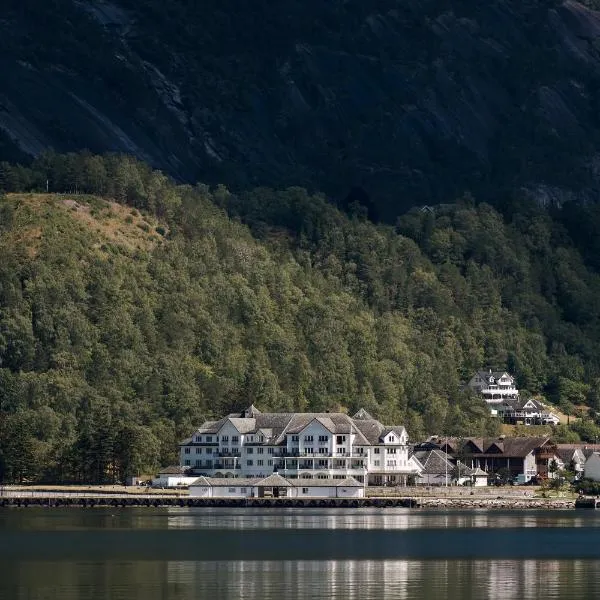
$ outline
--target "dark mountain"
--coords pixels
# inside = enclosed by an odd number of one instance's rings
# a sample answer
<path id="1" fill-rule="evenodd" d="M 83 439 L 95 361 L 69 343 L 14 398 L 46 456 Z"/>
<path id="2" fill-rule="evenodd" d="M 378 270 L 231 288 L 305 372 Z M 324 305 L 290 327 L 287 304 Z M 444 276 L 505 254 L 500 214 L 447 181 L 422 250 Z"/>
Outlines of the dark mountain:
<path id="1" fill-rule="evenodd" d="M 594 198 L 598 189 L 598 157 L 595 149 L 600 138 L 600 14 L 576 2 L 551 0 L 453 0 L 391 0 L 307 2 L 256 0 L 247 4 L 226 0 L 198 2 L 147 0 L 4 0 L 0 21 L 0 158 L 20 161 L 49 147 L 59 150 L 126 151 L 185 181 L 226 182 L 233 187 L 301 185 L 323 190 L 342 204 L 368 204 L 372 216 L 391 219 L 410 206 L 450 201 L 468 190 L 481 199 L 497 200 L 522 189 L 542 203 Z"/>

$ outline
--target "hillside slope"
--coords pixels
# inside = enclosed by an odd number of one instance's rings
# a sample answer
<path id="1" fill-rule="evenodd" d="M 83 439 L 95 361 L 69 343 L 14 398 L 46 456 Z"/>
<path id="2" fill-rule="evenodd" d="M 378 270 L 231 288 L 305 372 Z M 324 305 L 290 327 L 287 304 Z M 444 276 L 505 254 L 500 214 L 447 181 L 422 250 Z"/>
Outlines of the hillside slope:
<path id="1" fill-rule="evenodd" d="M 156 0 L 5 0 L 0 23 L 0 158 L 21 159 L 50 147 L 59 150 L 120 151 L 130 153 L 184 181 L 224 182 L 235 187 L 300 185 L 321 190 L 343 203 L 349 193 L 371 207 L 371 214 L 391 221 L 410 206 L 452 201 L 467 189 L 482 200 L 502 202 L 508 192 L 526 193 L 546 203 L 595 198 L 598 190 L 597 145 L 600 140 L 600 15 L 572 0 L 495 0 L 490 2 L 421 0 L 336 1 L 307 4 L 298 0 L 256 1 L 244 6 L 230 0 L 168 3 Z"/>
<path id="2" fill-rule="evenodd" d="M 386 422 L 404 423 L 413 438 L 435 433 L 466 435 L 493 433 L 497 426 L 482 402 L 460 391 L 460 384 L 478 367 L 489 365 L 512 370 L 524 392 L 541 393 L 568 411 L 585 401 L 597 411 L 600 407 L 600 278 L 588 270 L 564 230 L 537 207 L 507 223 L 489 205 L 464 202 L 430 211 L 411 211 L 394 228 L 374 225 L 357 216 L 350 218 L 299 187 L 280 191 L 261 189 L 236 196 L 223 187 L 174 186 L 164 176 L 126 157 L 50 156 L 33 171 L 2 166 L 2 175 L 24 186 L 47 180 L 68 190 L 76 185 L 90 195 L 10 194 L 0 200 L 0 480 L 109 480 L 174 461 L 177 441 L 205 418 L 221 415 L 253 402 L 265 410 L 367 410 Z"/>

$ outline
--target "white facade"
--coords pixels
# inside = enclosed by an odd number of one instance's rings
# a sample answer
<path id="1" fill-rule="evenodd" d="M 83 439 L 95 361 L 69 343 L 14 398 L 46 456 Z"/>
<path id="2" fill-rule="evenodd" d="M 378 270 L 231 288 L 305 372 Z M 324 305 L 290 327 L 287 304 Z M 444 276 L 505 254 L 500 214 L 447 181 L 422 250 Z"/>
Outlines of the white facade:
<path id="1" fill-rule="evenodd" d="M 490 371 L 478 371 L 472 378 L 467 385 L 471 389 L 482 396 L 483 399 L 490 404 L 500 403 L 507 399 L 513 399 L 518 398 L 519 393 L 514 383 L 514 379 L 508 372 L 496 372 Z"/>
<path id="2" fill-rule="evenodd" d="M 184 487 L 189 485 L 194 482 L 197 478 L 196 476 L 191 476 L 172 474 L 166 474 L 160 475 L 159 473 L 158 477 L 152 480 L 152 487 L 171 488 Z"/>
<path id="3" fill-rule="evenodd" d="M 211 477 L 266 477 L 275 471 L 287 478 L 320 479 L 353 477 L 359 481 L 378 484 L 405 483 L 409 477 L 419 474 L 419 464 L 409 458 L 408 435 L 403 427 L 386 427 L 361 410 L 353 419 L 342 413 L 262 413 L 252 406 L 240 415 L 234 414 L 215 422 L 206 422 L 188 439 L 180 444 L 181 466 L 192 469 L 195 474 Z"/>
<path id="4" fill-rule="evenodd" d="M 276 475 L 272 475 L 268 478 L 258 479 L 229 479 L 200 477 L 194 483 L 189 486 L 190 497 L 201 498 L 297 498 L 301 499 L 326 498 L 364 498 L 364 488 L 358 481 L 348 478 L 340 481 L 332 479 L 322 480 L 287 480 Z"/>

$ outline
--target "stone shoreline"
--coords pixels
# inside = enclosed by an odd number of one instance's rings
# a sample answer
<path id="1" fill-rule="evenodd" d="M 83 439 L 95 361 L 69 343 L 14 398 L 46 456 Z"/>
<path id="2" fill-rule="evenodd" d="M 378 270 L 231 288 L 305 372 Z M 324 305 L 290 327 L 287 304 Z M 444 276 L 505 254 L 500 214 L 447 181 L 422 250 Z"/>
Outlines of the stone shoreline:
<path id="1" fill-rule="evenodd" d="M 575 499 L 559 498 L 553 498 L 549 499 L 541 498 L 516 498 L 512 497 L 502 498 L 486 498 L 482 497 L 466 498 L 442 498 L 429 497 L 417 499 L 417 507 L 426 509 L 437 508 L 449 509 L 453 508 L 460 509 L 476 508 L 491 509 L 514 509 L 518 510 L 527 509 L 571 509 L 575 508 Z"/>
<path id="2" fill-rule="evenodd" d="M 62 495 L 52 494 L 0 496 L 0 507 L 88 507 L 171 507 L 190 508 L 195 507 L 266 508 L 411 508 L 428 510 L 435 509 L 463 509 L 516 510 L 535 509 L 542 510 L 571 509 L 576 507 L 574 499 L 560 498 L 544 499 L 546 498 L 490 497 L 475 496 L 467 497 L 424 497 L 406 496 L 345 499 L 335 498 L 316 498 L 308 499 L 286 498 L 223 499 L 215 498 L 198 498 L 165 496 L 105 495 L 80 494 Z"/>

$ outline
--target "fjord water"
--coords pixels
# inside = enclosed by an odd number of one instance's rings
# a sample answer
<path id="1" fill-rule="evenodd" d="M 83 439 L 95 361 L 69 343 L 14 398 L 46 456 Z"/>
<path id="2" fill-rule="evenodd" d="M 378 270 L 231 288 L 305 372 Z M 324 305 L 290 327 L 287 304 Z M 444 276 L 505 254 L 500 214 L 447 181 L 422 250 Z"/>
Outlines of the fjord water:
<path id="1" fill-rule="evenodd" d="M 189 598 L 258 599 L 332 598 L 347 599 L 501 599 L 600 598 L 600 514 L 593 511 L 431 512 L 407 509 L 159 509 L 57 509 L 17 508 L 0 510 L 0 600 L 181 600 Z"/>

